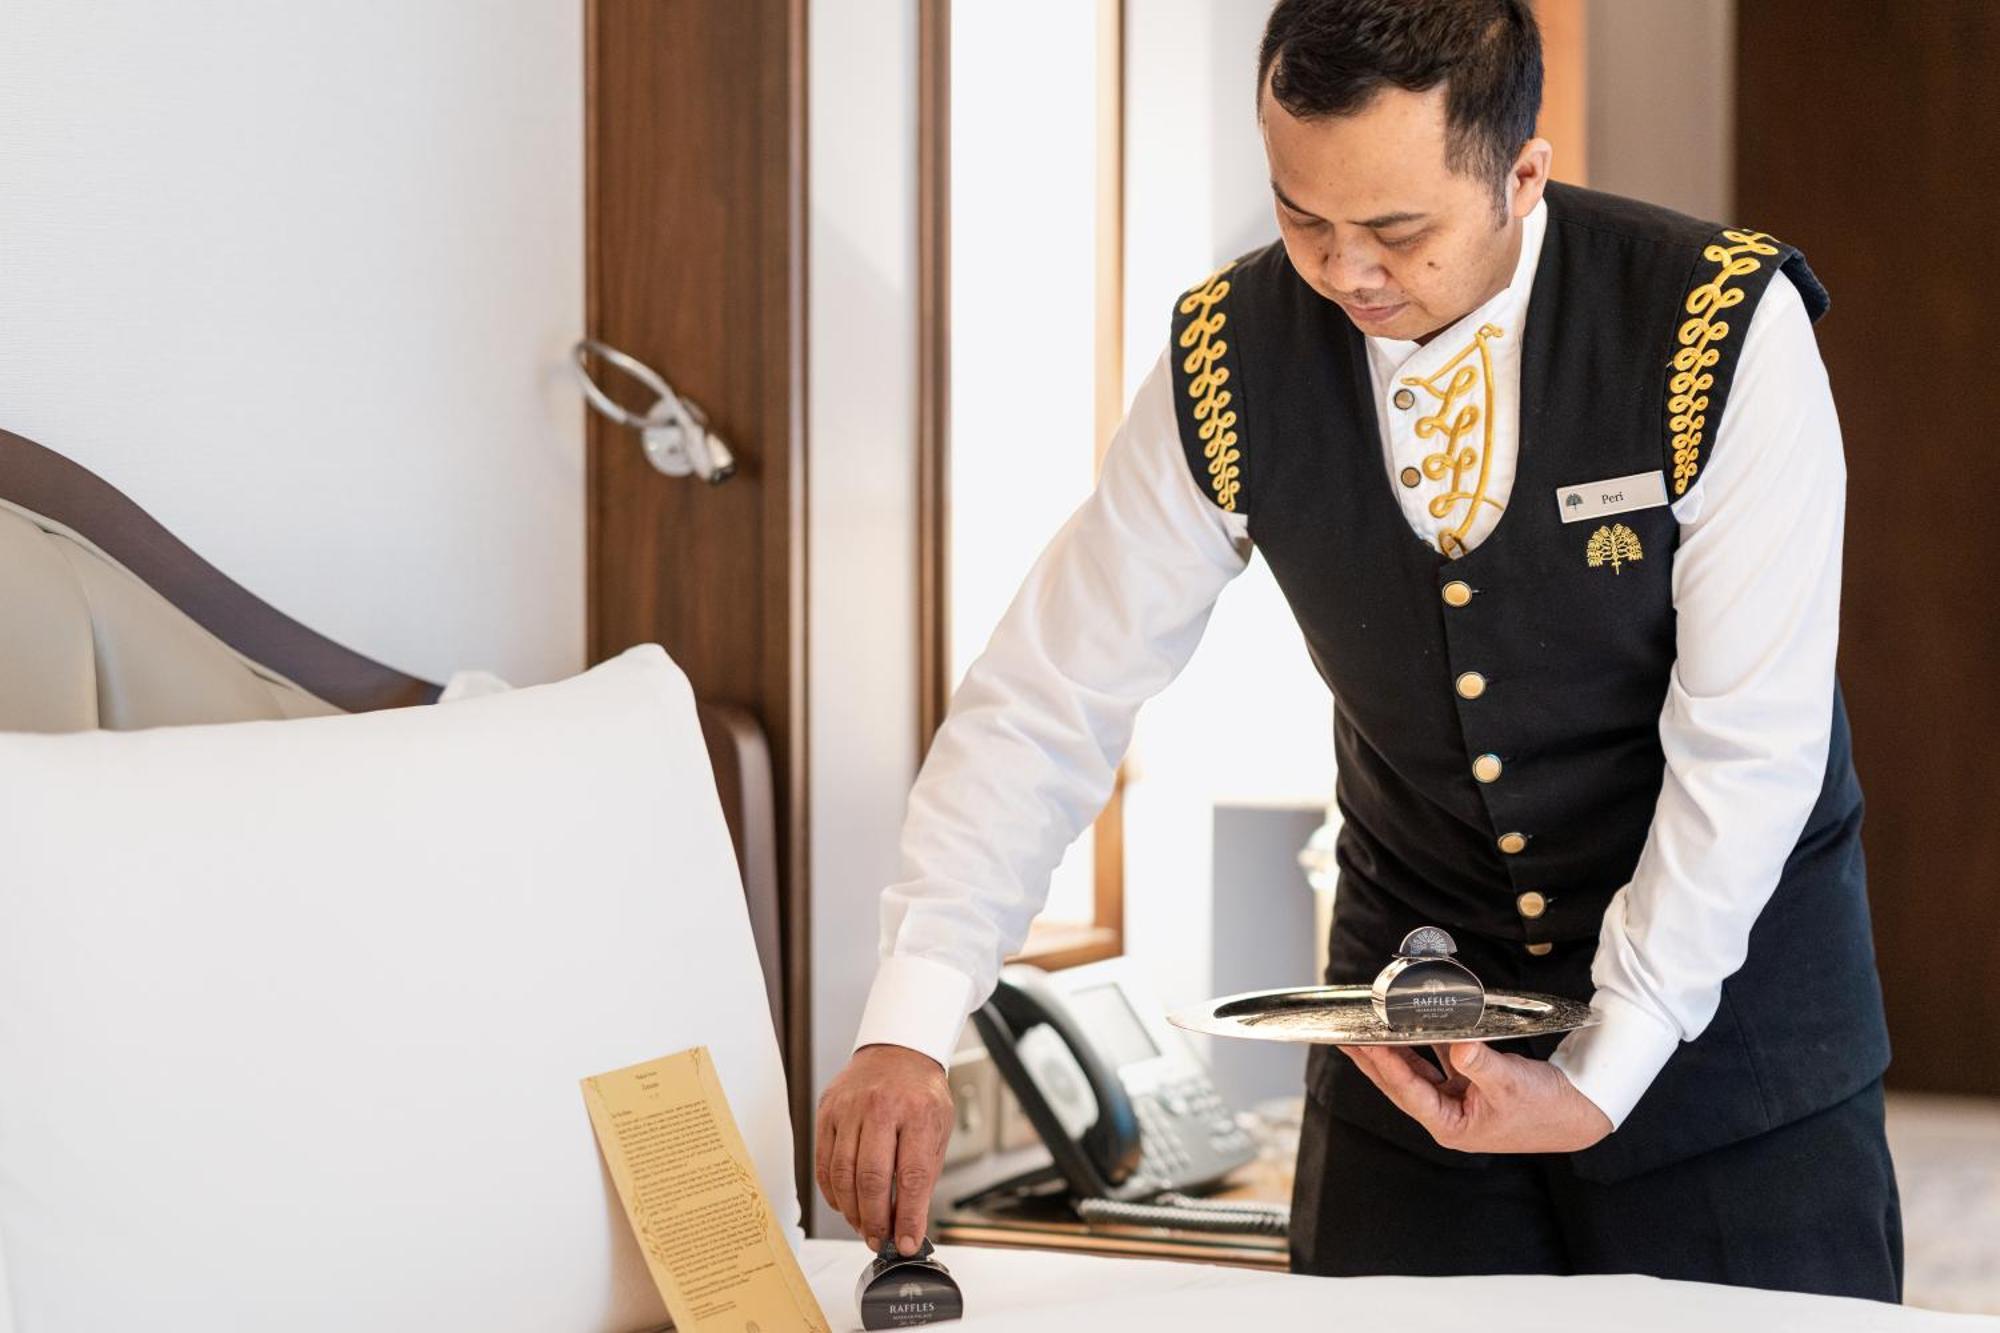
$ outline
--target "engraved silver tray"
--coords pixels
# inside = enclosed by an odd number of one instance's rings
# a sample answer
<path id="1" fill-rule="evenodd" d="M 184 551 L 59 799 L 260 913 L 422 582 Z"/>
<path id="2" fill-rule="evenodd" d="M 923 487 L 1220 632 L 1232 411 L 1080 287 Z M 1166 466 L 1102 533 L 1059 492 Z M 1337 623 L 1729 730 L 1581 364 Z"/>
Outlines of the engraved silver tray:
<path id="1" fill-rule="evenodd" d="M 1475 1028 L 1414 1031 L 1391 1029 L 1373 1013 L 1370 985 L 1338 985 L 1277 989 L 1221 997 L 1169 1015 L 1169 1021 L 1182 1029 L 1227 1037 L 1281 1042 L 1347 1045 L 1424 1045 L 1452 1042 L 1486 1042 L 1565 1032 L 1594 1025 L 1599 1021 L 1587 1003 L 1531 992 L 1486 991 L 1484 1012 Z"/>

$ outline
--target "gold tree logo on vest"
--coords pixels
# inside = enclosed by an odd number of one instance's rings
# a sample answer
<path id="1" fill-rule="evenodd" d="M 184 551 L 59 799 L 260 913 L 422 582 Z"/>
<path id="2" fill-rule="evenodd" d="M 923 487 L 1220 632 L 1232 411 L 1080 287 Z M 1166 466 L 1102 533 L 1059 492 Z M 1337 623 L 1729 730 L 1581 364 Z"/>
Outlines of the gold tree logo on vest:
<path id="1" fill-rule="evenodd" d="M 1623 562 L 1643 560 L 1643 552 L 1639 536 L 1623 523 L 1598 527 L 1591 535 L 1586 546 L 1586 559 L 1589 566 L 1595 568 L 1610 563 L 1615 574 L 1619 573 Z"/>

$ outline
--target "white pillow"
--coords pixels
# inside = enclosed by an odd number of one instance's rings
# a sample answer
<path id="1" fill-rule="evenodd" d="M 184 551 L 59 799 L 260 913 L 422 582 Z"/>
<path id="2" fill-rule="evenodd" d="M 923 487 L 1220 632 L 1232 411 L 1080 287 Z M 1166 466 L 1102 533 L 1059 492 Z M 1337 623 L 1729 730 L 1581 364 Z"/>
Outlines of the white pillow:
<path id="1" fill-rule="evenodd" d="M 347 717 L 58 736 L 0 735 L 0 1329 L 26 1333 L 112 1330 L 623 1330 L 666 1320 L 600 1162 L 577 1080 L 699 1043 L 709 1045 L 762 1181 L 788 1237 L 799 1234 L 784 1081 L 736 867 L 686 679 L 658 647 L 643 646 L 569 681 L 454 703 Z"/>
<path id="2" fill-rule="evenodd" d="M 443 687 L 437 701 L 441 703 L 484 697 L 508 692 L 513 688 L 506 680 L 489 671 L 474 669 L 453 672 Z"/>

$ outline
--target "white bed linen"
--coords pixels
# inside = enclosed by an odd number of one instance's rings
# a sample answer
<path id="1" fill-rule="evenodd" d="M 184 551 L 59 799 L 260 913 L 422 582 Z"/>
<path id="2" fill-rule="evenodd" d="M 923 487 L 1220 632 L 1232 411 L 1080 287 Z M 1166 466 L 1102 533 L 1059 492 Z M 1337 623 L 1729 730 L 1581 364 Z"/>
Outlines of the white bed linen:
<path id="1" fill-rule="evenodd" d="M 2000 1319 L 1931 1312 L 1870 1302 L 1636 1277 L 1315 1278 L 1201 1264 L 955 1246 L 938 1252 L 965 1292 L 968 1318 L 942 1327 L 972 1333 L 1103 1333 L 1220 1330 L 1231 1333 L 1372 1331 L 1462 1333 L 1645 1333 L 1692 1330 L 1702 1333 L 1863 1333 L 1966 1333 L 2000 1328 Z M 870 1255 L 855 1241 L 807 1240 L 801 1262 L 834 1330 L 858 1330 L 853 1288 Z"/>

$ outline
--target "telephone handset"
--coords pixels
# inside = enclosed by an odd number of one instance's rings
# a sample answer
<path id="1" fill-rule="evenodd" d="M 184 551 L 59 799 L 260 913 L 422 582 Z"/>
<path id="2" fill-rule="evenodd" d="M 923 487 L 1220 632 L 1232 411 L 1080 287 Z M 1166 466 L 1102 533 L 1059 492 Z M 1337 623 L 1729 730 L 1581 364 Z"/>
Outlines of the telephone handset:
<path id="1" fill-rule="evenodd" d="M 1178 1032 L 1165 1023 L 1162 1008 L 1145 998 L 1125 960 L 1113 959 L 1051 974 L 1020 963 L 1006 967 L 991 999 L 972 1016 L 990 1056 L 1053 1158 L 1052 1167 L 1031 1177 L 1059 1175 L 1075 1198 L 1130 1203 L 1167 1198 L 1216 1180 L 1255 1158 L 1255 1148 Z"/>
<path id="2" fill-rule="evenodd" d="M 1140 1187 L 1132 1183 L 1141 1159 L 1140 1130 L 1132 1101 L 1106 1057 L 1085 1037 L 1041 970 L 1017 964 L 1004 969 L 993 996 L 972 1016 L 979 1035 L 1073 1193 L 1085 1197 L 1125 1197 Z"/>

